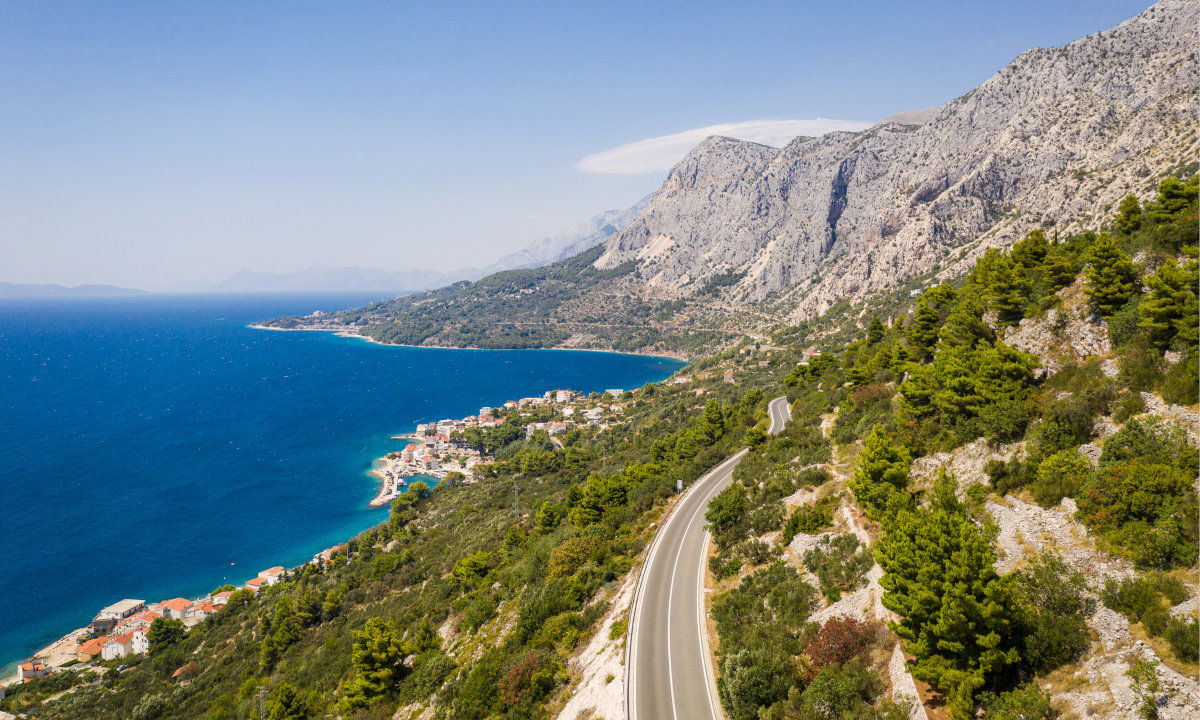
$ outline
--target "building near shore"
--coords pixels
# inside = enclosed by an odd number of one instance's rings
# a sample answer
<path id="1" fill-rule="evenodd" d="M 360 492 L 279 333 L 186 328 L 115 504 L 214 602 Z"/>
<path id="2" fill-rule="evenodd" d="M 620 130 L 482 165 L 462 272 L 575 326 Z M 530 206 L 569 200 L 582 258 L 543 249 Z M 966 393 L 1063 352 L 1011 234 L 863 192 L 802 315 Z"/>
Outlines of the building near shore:
<path id="1" fill-rule="evenodd" d="M 187 609 L 192 605 L 192 601 L 179 597 L 160 602 L 163 617 L 170 619 L 175 619 L 182 620 Z"/>
<path id="2" fill-rule="evenodd" d="M 145 600 L 125 599 L 104 608 L 95 616 L 91 624 L 94 630 L 102 634 L 107 634 L 121 621 L 130 616 L 145 609 Z"/>
<path id="3" fill-rule="evenodd" d="M 19 683 L 23 683 L 47 676 L 50 672 L 50 667 L 46 664 L 42 658 L 35 657 L 24 663 L 18 666 L 15 682 Z"/>
<path id="4" fill-rule="evenodd" d="M 148 639 L 148 628 L 139 628 L 131 633 L 131 649 L 134 654 L 148 654 L 150 645 Z"/>
<path id="5" fill-rule="evenodd" d="M 99 656 L 108 639 L 107 635 L 89 639 L 76 648 L 76 660 L 81 663 L 89 662 Z"/>
<path id="6" fill-rule="evenodd" d="M 286 572 L 285 568 L 281 566 L 276 566 L 260 572 L 257 577 L 262 579 L 265 585 L 274 585 L 281 581 Z"/>
<path id="7" fill-rule="evenodd" d="M 130 655 L 133 651 L 133 632 L 110 636 L 107 640 L 101 651 L 101 657 L 105 660 L 109 660 L 121 658 Z"/>

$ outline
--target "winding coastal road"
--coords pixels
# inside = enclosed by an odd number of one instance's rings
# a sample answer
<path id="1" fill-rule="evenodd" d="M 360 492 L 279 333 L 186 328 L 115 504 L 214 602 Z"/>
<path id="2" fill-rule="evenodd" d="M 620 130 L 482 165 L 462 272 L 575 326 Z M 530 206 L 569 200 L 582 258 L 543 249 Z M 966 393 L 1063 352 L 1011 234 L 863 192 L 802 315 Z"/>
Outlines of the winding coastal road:
<path id="1" fill-rule="evenodd" d="M 629 720 L 720 720 L 723 716 L 710 663 L 704 612 L 703 587 L 709 537 L 704 517 L 709 501 L 729 484 L 734 469 L 748 450 L 741 450 L 692 484 L 660 527 L 647 552 L 635 589 L 627 640 L 625 716 Z M 784 397 L 769 402 L 770 434 L 778 434 L 790 419 L 790 409 Z"/>

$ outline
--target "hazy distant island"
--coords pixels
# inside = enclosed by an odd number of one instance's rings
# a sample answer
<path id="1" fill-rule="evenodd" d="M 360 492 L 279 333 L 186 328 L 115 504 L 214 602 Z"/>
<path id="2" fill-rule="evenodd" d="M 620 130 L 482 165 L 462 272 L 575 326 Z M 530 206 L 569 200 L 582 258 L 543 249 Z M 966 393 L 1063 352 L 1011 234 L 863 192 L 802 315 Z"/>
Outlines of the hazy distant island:
<path id="1" fill-rule="evenodd" d="M 86 284 L 75 286 L 66 286 L 54 284 L 32 284 L 0 282 L 0 298 L 31 298 L 64 297 L 87 298 L 145 295 L 145 291 L 104 284 Z"/>

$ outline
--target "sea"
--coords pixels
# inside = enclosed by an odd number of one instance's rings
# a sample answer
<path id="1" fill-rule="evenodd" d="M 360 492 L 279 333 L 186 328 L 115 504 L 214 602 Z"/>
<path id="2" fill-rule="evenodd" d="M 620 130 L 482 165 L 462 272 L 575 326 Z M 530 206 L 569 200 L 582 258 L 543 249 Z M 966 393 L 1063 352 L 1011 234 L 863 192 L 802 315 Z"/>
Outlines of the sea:
<path id="1" fill-rule="evenodd" d="M 562 387 L 586 392 L 635 387 L 667 377 L 682 365 L 671 359 L 610 353 L 553 350 L 499 351 L 391 347 L 323 332 L 284 332 L 253 329 L 247 325 L 266 318 L 355 307 L 378 297 L 346 295 L 149 296 L 112 299 L 0 300 L 0 665 L 8 667 L 73 629 L 86 625 L 101 607 L 126 597 L 155 601 L 178 596 L 197 597 L 226 582 L 238 584 L 273 565 L 296 566 L 386 518 L 387 509 L 367 508 L 379 485 L 369 473 L 373 460 L 406 444 L 392 436 L 412 431 L 419 422 L 472 415 L 480 408 Z"/>

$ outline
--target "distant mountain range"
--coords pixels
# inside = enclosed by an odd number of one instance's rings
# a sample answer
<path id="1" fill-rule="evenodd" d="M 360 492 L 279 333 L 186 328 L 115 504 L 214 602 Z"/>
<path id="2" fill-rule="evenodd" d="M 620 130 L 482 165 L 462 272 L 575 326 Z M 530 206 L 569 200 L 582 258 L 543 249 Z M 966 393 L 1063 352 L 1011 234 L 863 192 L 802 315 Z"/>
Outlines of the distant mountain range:
<path id="1" fill-rule="evenodd" d="M 555 235 L 535 240 L 525 247 L 486 266 L 442 272 L 422 269 L 391 271 L 375 268 L 317 265 L 292 273 L 272 273 L 243 270 L 219 282 L 193 283 L 178 289 L 193 292 L 368 292 L 377 291 L 401 294 L 432 289 L 463 281 L 473 281 L 494 273 L 507 270 L 536 267 L 556 262 L 598 245 L 629 225 L 645 208 L 646 199 L 627 209 L 607 211 L 572 226 Z"/>
<path id="2" fill-rule="evenodd" d="M 28 284 L 0 282 L 0 298 L 30 298 L 63 297 L 93 298 L 138 295 L 144 294 L 145 291 L 101 284 L 88 284 L 71 287 L 53 284 Z"/>

